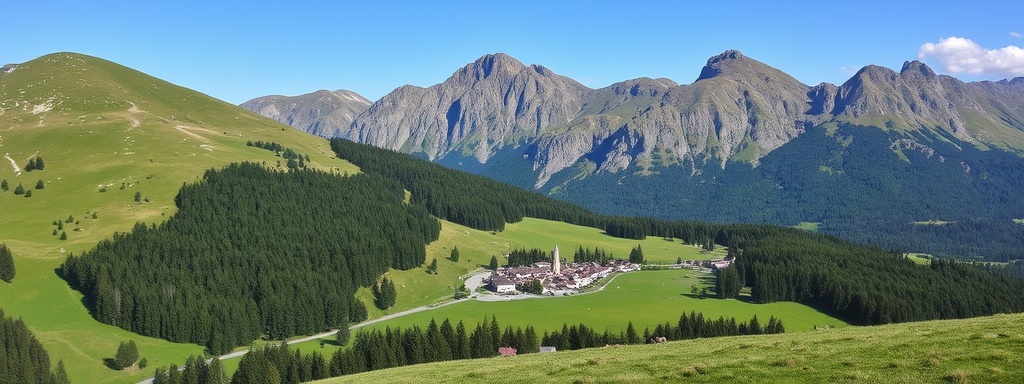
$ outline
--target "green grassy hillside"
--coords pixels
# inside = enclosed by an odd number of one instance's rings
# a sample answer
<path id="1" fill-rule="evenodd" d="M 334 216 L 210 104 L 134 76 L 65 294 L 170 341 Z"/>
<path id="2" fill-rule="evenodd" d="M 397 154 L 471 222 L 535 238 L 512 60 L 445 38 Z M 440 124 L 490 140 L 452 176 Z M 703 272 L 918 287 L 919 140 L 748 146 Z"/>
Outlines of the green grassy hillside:
<path id="1" fill-rule="evenodd" d="M 998 315 L 989 317 L 962 320 L 921 322 L 871 327 L 857 327 L 790 334 L 734 337 L 680 341 L 656 345 L 616 346 L 584 350 L 415 365 L 323 380 L 316 383 L 433 383 L 440 382 L 485 383 L 649 383 L 653 382 L 748 383 L 813 383 L 836 382 L 879 383 L 955 383 L 988 382 L 1018 383 L 1024 380 L 1024 333 L 1024 315 Z"/>
<path id="2" fill-rule="evenodd" d="M 139 344 L 140 356 L 147 357 L 151 366 L 181 364 L 188 355 L 202 353 L 201 346 L 180 344 L 139 336 L 95 321 L 81 303 L 81 294 L 69 288 L 54 272 L 69 252 L 80 253 L 116 232 L 128 232 L 135 222 L 157 223 L 175 213 L 173 198 L 182 184 L 198 181 L 205 170 L 240 161 L 264 162 L 274 168 L 283 159 L 268 150 L 245 146 L 248 140 L 274 141 L 310 157 L 309 166 L 339 172 L 357 172 L 357 167 L 333 157 L 327 141 L 315 138 L 221 101 L 104 60 L 71 53 L 52 54 L 18 66 L 13 72 L 0 76 L 0 156 L 8 156 L 18 168 L 24 168 L 31 158 L 43 157 L 46 169 L 19 173 L 6 158 L 0 158 L 0 179 L 7 179 L 12 191 L 0 193 L 0 242 L 6 243 L 14 253 L 17 275 L 12 284 L 0 283 L 0 305 L 9 316 L 22 317 L 55 359 L 64 359 L 70 377 L 77 382 L 135 382 L 152 372 L 115 372 L 103 366 L 103 358 L 113 357 L 119 342 L 133 338 Z M 33 191 L 31 198 L 12 194 L 18 183 Z M 61 221 L 67 240 L 53 234 L 55 221 Z M 39 179 L 46 185 L 44 189 L 33 189 Z M 136 191 L 146 200 L 135 202 Z"/>

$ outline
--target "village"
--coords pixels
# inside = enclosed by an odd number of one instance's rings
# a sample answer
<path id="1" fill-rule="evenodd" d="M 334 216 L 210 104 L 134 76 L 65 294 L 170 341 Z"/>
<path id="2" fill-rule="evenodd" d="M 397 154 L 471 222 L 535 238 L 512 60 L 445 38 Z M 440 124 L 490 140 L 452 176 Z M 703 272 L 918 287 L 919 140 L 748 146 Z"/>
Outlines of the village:
<path id="1" fill-rule="evenodd" d="M 540 261 L 528 266 L 508 267 L 499 268 L 488 278 L 488 289 L 499 294 L 514 294 L 526 292 L 551 296 L 562 296 L 575 294 L 613 273 L 622 273 L 640 270 L 644 265 L 623 260 L 609 260 L 605 263 L 591 262 L 562 262 L 557 245 L 552 252 L 552 262 Z M 671 268 L 687 268 L 709 272 L 729 266 L 732 260 L 706 260 L 704 261 L 683 261 L 677 264 L 657 266 Z"/>

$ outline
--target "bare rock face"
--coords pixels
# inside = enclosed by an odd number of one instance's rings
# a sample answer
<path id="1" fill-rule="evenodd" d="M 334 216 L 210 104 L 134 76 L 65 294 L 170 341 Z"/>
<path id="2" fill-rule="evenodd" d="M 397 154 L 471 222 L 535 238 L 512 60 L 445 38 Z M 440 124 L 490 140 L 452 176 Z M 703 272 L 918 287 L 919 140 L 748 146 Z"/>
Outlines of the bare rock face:
<path id="1" fill-rule="evenodd" d="M 758 167 L 759 159 L 803 133 L 806 128 L 830 122 L 845 122 L 897 131 L 930 131 L 965 142 L 1024 152 L 1024 78 L 997 82 L 964 83 L 952 77 L 938 75 L 920 61 L 906 62 L 899 72 L 877 66 L 866 66 L 841 86 L 825 83 L 811 87 L 778 70 L 733 50 L 711 57 L 694 83 L 684 86 L 667 79 L 636 78 L 593 90 L 537 64 L 528 66 L 505 54 L 486 55 L 454 72 L 445 82 L 425 88 L 408 85 L 397 89 L 367 107 L 369 102 L 355 103 L 355 95 L 346 99 L 363 108 L 344 109 L 337 93 L 322 91 L 294 98 L 273 96 L 246 102 L 245 107 L 307 131 L 439 159 L 453 153 L 486 163 L 505 146 L 527 146 L 538 189 L 547 186 L 554 174 L 578 165 L 581 173 L 620 172 L 657 173 L 660 167 L 684 165 L 694 174 L 709 166 L 726 168 L 732 161 Z M 893 143 L 893 151 L 920 150 L 929 146 L 910 138 Z"/>
<path id="2" fill-rule="evenodd" d="M 315 135 L 328 138 L 336 137 L 341 130 L 347 129 L 355 117 L 367 109 L 371 105 L 370 101 L 354 92 L 343 90 L 333 91 L 321 90 L 312 93 L 291 97 L 275 95 L 252 99 L 240 105 L 242 107 L 285 124 Z"/>
<path id="3" fill-rule="evenodd" d="M 618 172 L 641 160 L 654 158 L 654 151 L 667 152 L 671 163 L 680 163 L 687 159 L 692 164 L 703 164 L 708 158 L 721 168 L 743 150 L 750 154 L 748 160 L 754 162 L 763 155 L 784 144 L 803 131 L 803 122 L 818 119 L 806 114 L 809 107 L 809 87 L 782 72 L 744 56 L 739 51 L 728 51 L 710 59 L 693 85 L 679 86 L 667 80 L 638 79 L 616 84 L 596 91 L 584 108 L 584 113 L 570 124 L 569 133 L 554 132 L 549 135 L 567 136 L 561 139 L 544 136 L 538 141 L 538 154 L 533 168 L 541 171 L 536 186 L 542 187 L 551 176 L 585 157 L 596 163 L 597 171 Z M 590 145 L 584 143 L 584 135 L 577 131 L 589 131 Z M 592 114 L 602 115 L 602 119 L 594 119 Z M 593 108 L 597 103 L 604 108 Z"/>
<path id="4" fill-rule="evenodd" d="M 564 125 L 576 116 L 590 90 L 577 82 L 555 74 L 546 68 L 536 65 L 526 66 L 509 56 L 500 53 L 485 56 L 457 71 L 446 82 L 426 88 L 403 87 L 387 95 L 354 121 L 342 137 L 377 146 L 411 152 L 422 152 L 433 160 L 455 151 L 472 156 L 482 163 L 503 146 L 526 142 L 542 133 L 548 127 Z"/>

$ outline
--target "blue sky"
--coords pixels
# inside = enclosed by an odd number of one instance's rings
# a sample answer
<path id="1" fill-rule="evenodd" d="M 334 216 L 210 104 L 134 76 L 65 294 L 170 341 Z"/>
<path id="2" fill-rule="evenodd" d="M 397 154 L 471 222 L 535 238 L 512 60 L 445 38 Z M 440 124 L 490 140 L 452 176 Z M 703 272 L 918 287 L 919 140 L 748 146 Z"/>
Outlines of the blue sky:
<path id="1" fill-rule="evenodd" d="M 540 64 L 595 89 L 636 77 L 666 77 L 683 84 L 693 82 L 708 58 L 731 48 L 786 72 L 810 86 L 821 82 L 842 83 L 864 65 L 875 64 L 899 70 L 904 61 L 920 59 L 940 73 L 951 74 L 966 81 L 1024 76 L 1024 1 L 784 1 L 533 1 L 402 2 L 382 1 L 297 1 L 274 3 L 249 1 L 84 1 L 0 0 L 0 64 L 24 62 L 49 53 L 69 51 L 101 57 L 236 104 L 266 94 L 296 95 L 322 89 L 350 89 L 373 100 L 406 83 L 425 87 L 442 81 L 459 68 L 487 53 L 505 52 L 527 64 Z"/>

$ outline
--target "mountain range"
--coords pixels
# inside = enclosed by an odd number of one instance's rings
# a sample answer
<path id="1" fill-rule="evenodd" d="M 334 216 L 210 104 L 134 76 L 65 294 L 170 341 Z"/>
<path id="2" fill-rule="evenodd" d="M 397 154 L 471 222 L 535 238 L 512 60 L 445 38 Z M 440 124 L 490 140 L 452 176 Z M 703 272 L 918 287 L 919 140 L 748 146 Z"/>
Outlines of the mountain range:
<path id="1" fill-rule="evenodd" d="M 334 125 L 327 118 L 290 125 L 309 132 L 397 150 L 581 204 L 601 213 L 654 216 L 660 218 L 784 224 L 817 223 L 823 231 L 901 249 L 920 250 L 924 240 L 908 245 L 902 236 L 882 239 L 890 233 L 943 231 L 952 227 L 924 228 L 918 223 L 929 220 L 960 225 L 974 219 L 998 219 L 1000 228 L 1018 231 L 1010 219 L 1024 217 L 1024 207 L 1017 203 L 1024 178 L 1024 78 L 966 83 L 937 73 L 919 61 L 906 62 L 899 72 L 873 65 L 864 67 L 843 84 L 805 85 L 786 73 L 732 50 L 710 58 L 694 82 L 685 86 L 668 79 L 638 78 L 594 90 L 540 65 L 525 65 L 504 53 L 488 54 L 456 71 L 444 82 L 425 88 L 406 84 L 366 107 L 354 101 L 336 108 L 348 114 L 361 110 L 350 123 Z M 295 97 L 290 104 L 307 104 L 322 98 L 322 92 Z M 878 224 L 878 231 L 853 230 L 866 220 Z M 268 115 L 281 121 L 300 120 L 298 115 Z M 960 256 L 979 256 L 980 250 L 959 250 Z M 334 112 L 324 104 L 317 116 L 331 116 Z M 919 233 L 913 239 L 929 238 L 941 235 Z M 242 105 L 263 114 L 253 105 L 263 98 Z"/>

